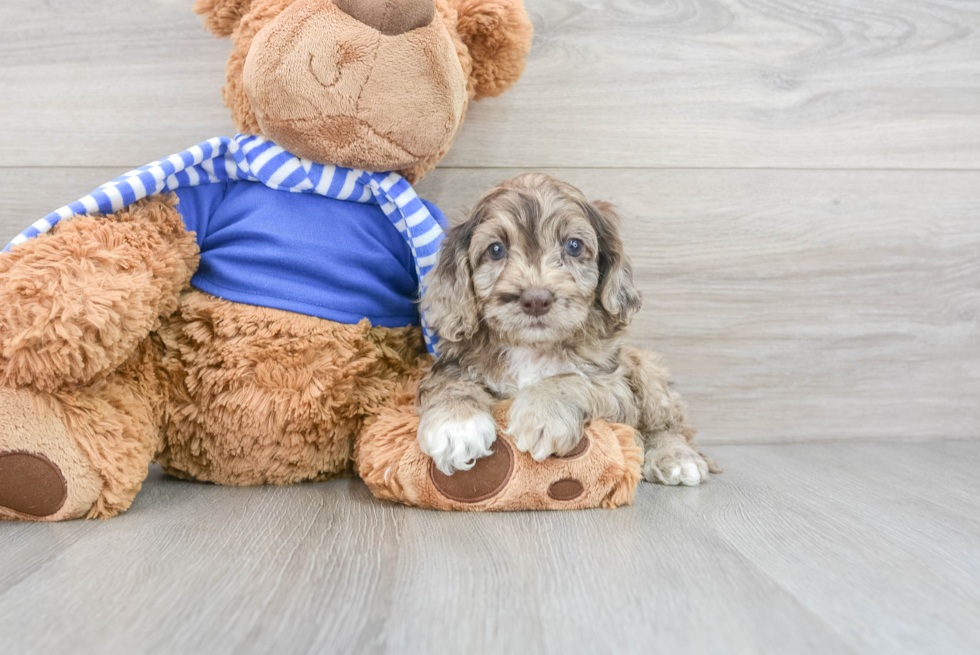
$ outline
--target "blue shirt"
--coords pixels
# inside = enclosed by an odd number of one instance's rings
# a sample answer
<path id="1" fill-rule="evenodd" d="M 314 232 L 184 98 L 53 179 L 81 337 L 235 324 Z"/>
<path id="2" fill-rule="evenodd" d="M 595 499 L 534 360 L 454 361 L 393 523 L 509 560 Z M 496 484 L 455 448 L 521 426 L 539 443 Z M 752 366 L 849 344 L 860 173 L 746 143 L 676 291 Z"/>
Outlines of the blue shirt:
<path id="1" fill-rule="evenodd" d="M 191 282 L 195 288 L 234 302 L 274 308 L 351 324 L 368 317 L 372 325 L 390 327 L 418 325 L 418 281 L 409 246 L 378 205 L 338 200 L 315 195 L 278 191 L 256 182 L 230 181 L 177 189 L 178 209 L 188 230 L 196 232 L 201 254 L 200 267 Z M 440 209 L 423 200 L 433 217 L 446 229 L 448 225 Z"/>

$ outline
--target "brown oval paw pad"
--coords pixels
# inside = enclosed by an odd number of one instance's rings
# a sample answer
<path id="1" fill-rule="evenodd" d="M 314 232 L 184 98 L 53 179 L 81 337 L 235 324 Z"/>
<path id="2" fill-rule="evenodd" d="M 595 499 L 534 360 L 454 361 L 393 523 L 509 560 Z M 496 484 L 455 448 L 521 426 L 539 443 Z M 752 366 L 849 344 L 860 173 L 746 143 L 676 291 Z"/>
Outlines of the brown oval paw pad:
<path id="1" fill-rule="evenodd" d="M 554 459 L 568 460 L 577 458 L 585 454 L 591 444 L 588 436 L 583 435 L 577 445 L 564 455 L 552 455 Z"/>
<path id="2" fill-rule="evenodd" d="M 559 501 L 567 501 L 572 500 L 580 496 L 584 491 L 584 485 L 579 481 L 572 478 L 566 478 L 553 482 L 548 489 L 548 495 L 553 499 Z"/>
<path id="3" fill-rule="evenodd" d="M 474 503 L 488 499 L 501 492 L 509 480 L 513 471 L 514 459 L 510 446 L 502 440 L 498 439 L 491 448 L 491 454 L 476 461 L 472 469 L 465 471 L 457 471 L 450 477 L 439 471 L 434 462 L 430 462 L 429 474 L 433 484 L 442 495 L 457 502 Z"/>
<path id="4" fill-rule="evenodd" d="M 43 455 L 17 451 L 0 453 L 0 507 L 33 517 L 45 517 L 56 513 L 64 504 L 67 498 L 67 484 L 58 466 Z"/>

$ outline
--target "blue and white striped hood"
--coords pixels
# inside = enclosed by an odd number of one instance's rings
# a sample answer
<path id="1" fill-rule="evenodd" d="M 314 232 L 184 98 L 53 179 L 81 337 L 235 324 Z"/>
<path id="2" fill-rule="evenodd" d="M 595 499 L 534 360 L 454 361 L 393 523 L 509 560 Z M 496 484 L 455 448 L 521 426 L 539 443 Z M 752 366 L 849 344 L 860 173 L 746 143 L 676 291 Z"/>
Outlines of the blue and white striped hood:
<path id="1" fill-rule="evenodd" d="M 444 237 L 442 228 L 418 197 L 409 182 L 396 173 L 376 173 L 316 163 L 296 156 L 262 137 L 238 134 L 233 138 L 215 137 L 177 154 L 151 163 L 122 175 L 80 199 L 53 212 L 26 229 L 4 248 L 4 253 L 17 245 L 47 232 L 60 221 L 78 215 L 114 212 L 140 199 L 180 188 L 234 180 L 260 182 L 273 189 L 295 193 L 317 194 L 330 198 L 378 205 L 409 245 L 420 284 L 420 297 L 425 291 L 425 280 L 434 265 L 439 245 Z M 437 336 L 430 330 L 423 314 L 421 320 L 427 348 L 432 353 Z"/>

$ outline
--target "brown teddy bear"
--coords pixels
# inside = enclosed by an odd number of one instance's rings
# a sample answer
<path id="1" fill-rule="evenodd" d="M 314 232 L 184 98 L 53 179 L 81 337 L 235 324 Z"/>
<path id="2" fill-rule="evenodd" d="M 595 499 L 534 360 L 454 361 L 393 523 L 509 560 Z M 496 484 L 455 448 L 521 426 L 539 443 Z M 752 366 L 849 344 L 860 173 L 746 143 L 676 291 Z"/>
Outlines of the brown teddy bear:
<path id="1" fill-rule="evenodd" d="M 418 458 L 412 425 L 413 387 L 428 359 L 415 301 L 446 221 L 436 207 L 417 198 L 410 187 L 443 158 L 460 127 L 469 101 L 502 93 L 521 76 L 533 29 L 519 0 L 198 0 L 195 8 L 215 35 L 233 37 L 224 96 L 240 135 L 215 139 L 131 172 L 34 224 L 0 258 L 0 519 L 33 520 L 110 517 L 128 508 L 154 460 L 176 477 L 231 485 L 288 484 L 349 474 L 356 441 L 364 462 L 354 464 L 378 496 L 434 507 L 514 508 L 518 507 L 615 505 L 630 501 L 639 473 L 639 455 L 614 428 L 594 428 L 580 464 L 556 464 L 521 473 L 532 465 L 506 451 L 505 477 L 495 456 L 453 481 L 439 480 Z M 545 488 L 529 501 L 525 485 Z M 592 485 L 586 494 L 576 475 Z"/>

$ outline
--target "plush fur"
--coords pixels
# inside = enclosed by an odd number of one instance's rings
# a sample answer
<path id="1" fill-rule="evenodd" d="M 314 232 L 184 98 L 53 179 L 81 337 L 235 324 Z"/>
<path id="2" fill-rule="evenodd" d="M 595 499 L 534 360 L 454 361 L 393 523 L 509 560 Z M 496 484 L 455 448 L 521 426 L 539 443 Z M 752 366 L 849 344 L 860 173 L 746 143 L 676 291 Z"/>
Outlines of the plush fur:
<path id="1" fill-rule="evenodd" d="M 589 203 L 577 188 L 541 174 L 524 174 L 486 193 L 466 220 L 450 229 L 423 302 L 432 325 L 443 335 L 442 354 L 419 387 L 419 446 L 445 474 L 472 468 L 478 458 L 488 455 L 496 436 L 491 414 L 496 401 L 513 399 L 507 416 L 508 432 L 519 450 L 540 461 L 575 450 L 589 421 L 600 419 L 634 427 L 645 452 L 647 480 L 670 484 L 697 485 L 718 467 L 696 450 L 680 396 L 669 386 L 667 371 L 660 367 L 655 356 L 626 345 L 626 328 L 642 300 L 634 286 L 631 265 L 620 238 L 618 218 L 607 203 Z"/>
<path id="2" fill-rule="evenodd" d="M 389 36 L 363 24 L 329 0 L 296 0 L 252 39 L 243 72 L 245 94 L 260 131 L 293 153 L 317 161 L 328 161 L 355 168 L 377 169 L 382 161 L 388 169 L 404 170 L 447 148 L 459 127 L 466 98 L 466 81 L 444 24 L 436 20 L 405 34 Z"/>
<path id="3" fill-rule="evenodd" d="M 196 240 L 184 227 L 171 195 L 144 200 L 108 216 L 73 217 L 0 257 L 0 456 L 25 452 L 57 470 L 64 482 L 65 501 L 55 513 L 39 517 L 3 508 L 6 493 L 21 507 L 33 481 L 5 479 L 0 488 L 0 519 L 43 520 L 113 516 L 129 507 L 154 457 L 174 476 L 226 484 L 291 483 L 348 474 L 354 437 L 386 408 L 397 386 L 417 377 L 427 360 L 418 328 L 385 329 L 342 324 L 280 311 L 236 304 L 193 290 L 188 284 L 199 262 Z M 239 131 L 267 136 L 296 152 L 328 163 L 359 166 L 378 171 L 401 169 L 410 180 L 420 179 L 448 151 L 471 99 L 513 83 L 530 42 L 530 24 L 519 2 L 502 0 L 464 7 L 467 20 L 460 22 L 455 1 L 437 0 L 434 11 L 419 7 L 420 0 L 382 0 L 383 32 L 368 23 L 378 22 L 346 0 L 342 4 L 368 24 L 325 0 L 198 0 L 195 9 L 215 36 L 232 38 L 224 97 Z M 395 34 L 432 16 L 429 24 Z"/>
<path id="4" fill-rule="evenodd" d="M 593 422 L 585 428 L 587 447 L 583 452 L 570 458 L 551 457 L 541 463 L 514 447 L 514 443 L 506 433 L 508 403 L 493 406 L 493 418 L 502 428 L 496 438 L 509 444 L 507 451 L 511 459 L 509 475 L 499 484 L 490 484 L 488 492 L 473 500 L 448 496 L 438 484 L 438 475 L 432 471 L 432 460 L 423 453 L 415 436 L 420 421 L 415 406 L 417 380 L 409 380 L 377 418 L 369 424 L 358 440 L 355 458 L 358 473 L 377 497 L 430 509 L 462 511 L 487 511 L 613 508 L 632 503 L 641 472 L 643 453 L 634 440 L 634 430 L 627 425 Z M 457 486 L 481 486 L 487 475 L 484 458 L 469 470 L 455 473 L 452 478 L 462 477 Z M 572 492 L 563 496 L 554 492 L 563 485 L 572 486 Z"/>
<path id="5" fill-rule="evenodd" d="M 93 215 L 60 222 L 50 234 L 23 245 L 0 257 L 0 386 L 28 386 L 47 393 L 66 386 L 83 384 L 120 366 L 148 334 L 159 327 L 161 319 L 176 310 L 178 292 L 188 284 L 198 262 L 198 249 L 193 235 L 186 232 L 179 214 L 173 209 L 176 198 L 172 195 L 138 202 L 110 216 Z"/>
<path id="6" fill-rule="evenodd" d="M 436 21 L 403 34 L 386 35 L 352 17 L 329 0 L 198 0 L 195 9 L 217 37 L 232 36 L 234 48 L 227 65 L 224 98 L 239 132 L 265 135 L 295 153 L 312 159 L 371 170 L 397 170 L 414 184 L 445 155 L 462 123 L 469 100 L 498 95 L 520 78 L 534 31 L 519 0 L 435 0 Z M 399 0 L 380 0 L 389 11 L 400 9 Z M 440 118 L 418 122 L 419 115 Z"/>
<path id="7" fill-rule="evenodd" d="M 66 424 L 55 409 L 60 404 L 48 395 L 25 388 L 0 387 L 0 441 L 4 446 L 4 452 L 19 454 L 30 453 L 41 454 L 64 474 L 64 501 L 57 510 L 44 516 L 30 515 L 0 506 L 0 519 L 15 520 L 37 520 L 56 521 L 86 515 L 98 502 L 104 490 L 103 478 L 90 462 L 79 441 L 69 434 Z M 31 497 L 23 498 L 32 503 L 37 501 L 34 480 L 30 482 Z M 0 488 L 9 482 L 0 476 Z"/>
<path id="8" fill-rule="evenodd" d="M 475 99 L 497 96 L 509 88 L 524 72 L 526 59 L 531 43 L 532 27 L 520 10 L 520 0 L 459 0 L 455 5 L 458 16 L 457 29 L 473 60 L 472 78 L 475 84 Z"/>
<path id="9" fill-rule="evenodd" d="M 415 372 L 425 361 L 420 333 L 416 328 L 372 328 L 366 320 L 357 325 L 347 325 L 273 309 L 229 303 L 194 289 L 182 297 L 179 309 L 158 332 L 165 346 L 163 364 L 171 394 L 165 425 L 163 449 L 157 458 L 166 471 L 179 477 L 233 485 L 286 484 L 333 477 L 348 473 L 354 438 L 366 419 L 380 412 L 399 380 Z"/>

